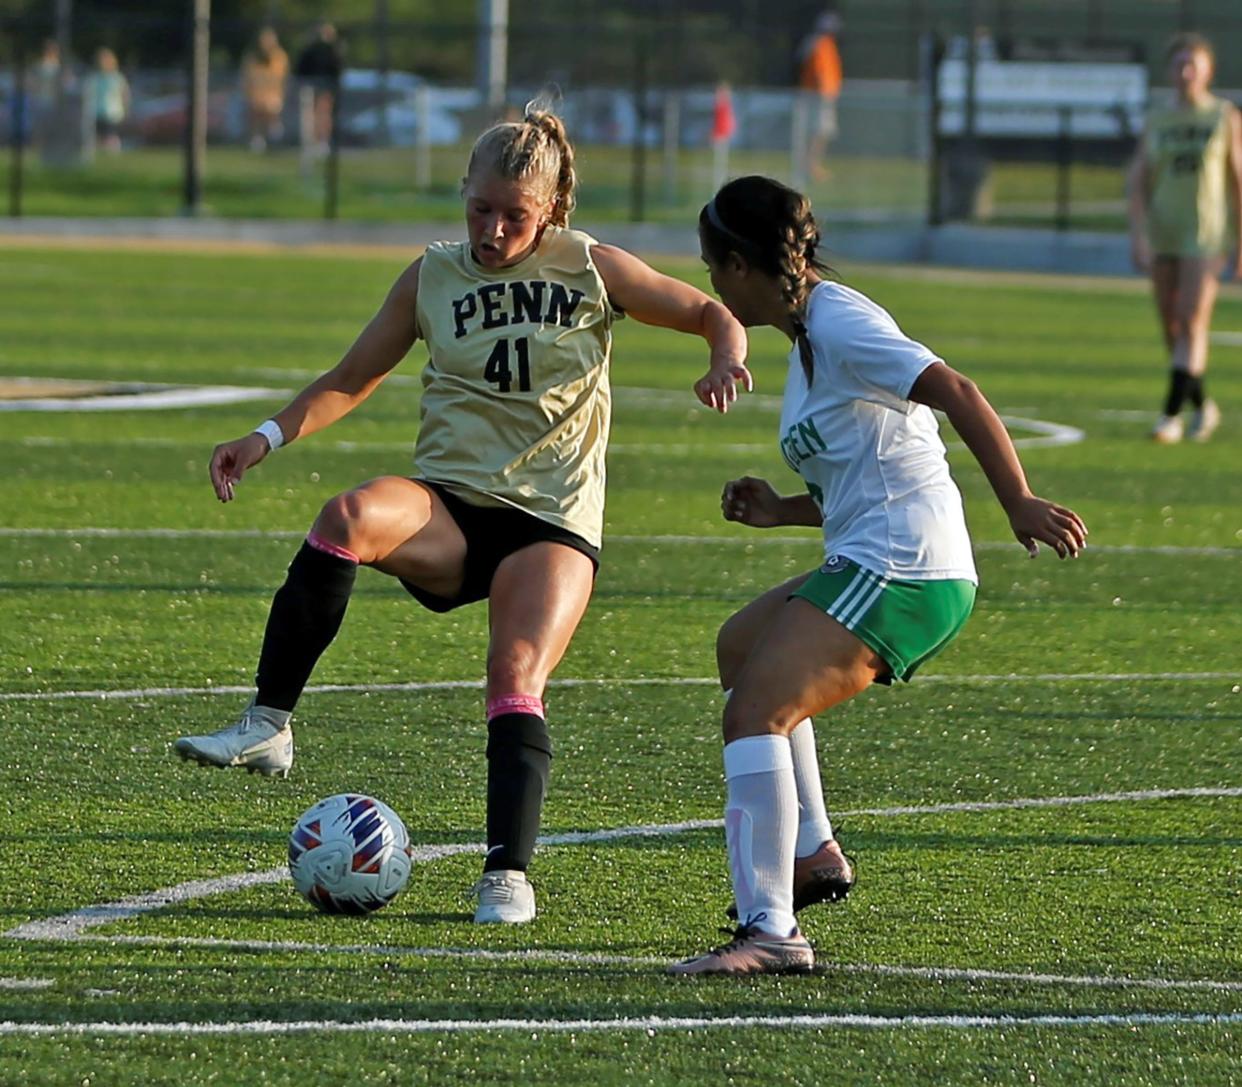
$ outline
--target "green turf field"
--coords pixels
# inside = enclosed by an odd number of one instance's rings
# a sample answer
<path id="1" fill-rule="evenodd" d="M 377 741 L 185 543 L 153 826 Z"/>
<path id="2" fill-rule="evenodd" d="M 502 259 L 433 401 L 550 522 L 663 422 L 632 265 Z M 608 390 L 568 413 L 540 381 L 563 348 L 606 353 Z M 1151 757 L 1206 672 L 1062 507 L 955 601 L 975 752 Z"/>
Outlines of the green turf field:
<path id="1" fill-rule="evenodd" d="M 874 690 L 819 722 L 821 765 L 840 836 L 861 874 L 848 902 L 803 913 L 820 964 L 812 977 L 698 982 L 664 977 L 663 964 L 714 943 L 729 897 L 721 834 L 720 699 L 711 686 L 714 630 L 755 592 L 818 561 L 814 531 L 755 532 L 719 520 L 720 484 L 739 473 L 765 474 L 794 489 L 774 442 L 784 347 L 767 331 L 752 337 L 757 393 L 724 419 L 696 406 L 688 389 L 706 361 L 695 342 L 625 322 L 617 330 L 608 540 L 594 602 L 547 698 L 556 751 L 542 847 L 532 870 L 541 916 L 517 932 L 474 928 L 466 895 L 479 867 L 485 764 L 480 691 L 455 685 L 482 676 L 486 613 L 425 614 L 384 577 L 364 570 L 342 634 L 324 658 L 297 716 L 298 761 L 287 782 L 181 764 L 169 751 L 177 734 L 221 727 L 244 701 L 269 600 L 302 533 L 326 497 L 373 474 L 406 471 L 417 419 L 418 349 L 368 403 L 330 431 L 280 452 L 244 481 L 232 506 L 215 502 L 205 472 L 212 444 L 248 430 L 347 346 L 402 265 L 401 257 L 0 249 L 0 387 L 15 377 L 254 386 L 276 391 L 256 402 L 152 411 L 0 412 L 0 795 L 0 1084 L 474 1083 L 649 1084 L 1227 1084 L 1242 1078 L 1242 611 L 1242 295 L 1230 287 L 1218 308 L 1211 385 L 1226 419 L 1212 444 L 1156 448 L 1144 439 L 1164 383 L 1155 320 L 1141 284 L 923 270 L 842 269 L 916 335 L 977 380 L 1011 422 L 1035 488 L 1080 510 L 1092 544 L 1077 562 L 1025 558 L 967 453 L 951 452 L 977 545 L 983 587 L 963 637 L 907 688 Z M 315 915 L 280 876 L 288 827 L 312 801 L 344 789 L 375 793 L 402 813 L 423 856 L 405 894 L 364 921 Z"/>

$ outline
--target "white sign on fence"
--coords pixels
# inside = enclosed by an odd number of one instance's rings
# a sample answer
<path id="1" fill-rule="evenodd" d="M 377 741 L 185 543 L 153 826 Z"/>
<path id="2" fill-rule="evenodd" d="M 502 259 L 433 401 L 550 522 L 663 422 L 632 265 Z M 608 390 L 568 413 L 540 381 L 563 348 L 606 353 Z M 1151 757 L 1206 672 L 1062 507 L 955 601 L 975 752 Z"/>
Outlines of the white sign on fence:
<path id="1" fill-rule="evenodd" d="M 1067 134 L 1081 138 L 1127 139 L 1141 132 L 1148 98 L 1148 70 L 1143 64 L 978 60 L 975 69 L 975 134 L 982 137 L 1047 138 L 1061 134 L 1063 118 L 1067 118 Z M 965 132 L 968 71 L 965 59 L 946 59 L 939 67 L 937 87 L 940 101 L 939 135 L 960 136 Z"/>

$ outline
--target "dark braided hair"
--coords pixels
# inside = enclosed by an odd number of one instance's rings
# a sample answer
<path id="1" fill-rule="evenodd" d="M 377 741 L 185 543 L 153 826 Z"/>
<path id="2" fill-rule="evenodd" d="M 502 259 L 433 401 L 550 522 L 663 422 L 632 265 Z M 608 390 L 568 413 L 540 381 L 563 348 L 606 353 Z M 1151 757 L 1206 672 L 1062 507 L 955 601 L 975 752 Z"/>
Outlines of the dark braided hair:
<path id="1" fill-rule="evenodd" d="M 761 271 L 780 280 L 782 296 L 788 309 L 808 385 L 813 378 L 813 355 L 804 320 L 804 310 L 809 292 L 807 280 L 808 268 L 824 278 L 835 276 L 831 268 L 816 253 L 821 240 L 808 197 L 773 179 L 754 175 L 729 181 L 703 209 L 699 219 L 701 242 L 715 263 L 722 263 L 730 252 L 736 252 Z"/>

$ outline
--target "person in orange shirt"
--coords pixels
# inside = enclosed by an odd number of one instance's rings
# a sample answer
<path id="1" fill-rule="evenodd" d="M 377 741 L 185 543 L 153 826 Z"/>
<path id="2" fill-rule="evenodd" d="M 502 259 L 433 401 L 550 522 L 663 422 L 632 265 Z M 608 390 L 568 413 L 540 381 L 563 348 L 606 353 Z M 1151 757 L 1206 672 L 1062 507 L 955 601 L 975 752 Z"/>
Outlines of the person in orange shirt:
<path id="1" fill-rule="evenodd" d="M 812 179 L 823 180 L 830 176 L 825 160 L 828 144 L 837 134 L 837 104 L 843 77 L 841 59 L 836 40 L 842 21 L 837 13 L 829 11 L 819 16 L 812 32 L 804 41 L 799 51 L 799 91 L 805 100 L 809 124 L 805 163 Z"/>

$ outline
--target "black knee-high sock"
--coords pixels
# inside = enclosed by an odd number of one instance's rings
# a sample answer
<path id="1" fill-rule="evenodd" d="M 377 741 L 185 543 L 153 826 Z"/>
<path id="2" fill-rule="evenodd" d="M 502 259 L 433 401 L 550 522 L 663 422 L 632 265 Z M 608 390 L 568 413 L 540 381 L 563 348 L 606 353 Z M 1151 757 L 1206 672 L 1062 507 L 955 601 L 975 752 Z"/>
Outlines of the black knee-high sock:
<path id="1" fill-rule="evenodd" d="M 535 713 L 511 712 L 496 715 L 488 723 L 487 843 L 489 847 L 484 866 L 485 871 L 504 869 L 526 871 L 533 854 L 551 760 L 551 743 L 545 720 Z"/>
<path id="2" fill-rule="evenodd" d="M 1198 410 L 1202 409 L 1205 398 L 1204 383 L 1204 379 L 1202 375 L 1188 375 L 1187 390 L 1187 397 L 1194 408 Z"/>
<path id="3" fill-rule="evenodd" d="M 258 705 L 292 711 L 317 661 L 339 630 L 356 577 L 358 563 L 324 552 L 305 542 L 289 566 L 286 580 L 274 597 L 267 624 L 256 676 Z"/>
<path id="4" fill-rule="evenodd" d="M 1187 371 L 1175 369 L 1170 372 L 1170 382 L 1163 413 L 1167 416 L 1175 416 L 1179 414 L 1186 399 L 1192 377 Z"/>

